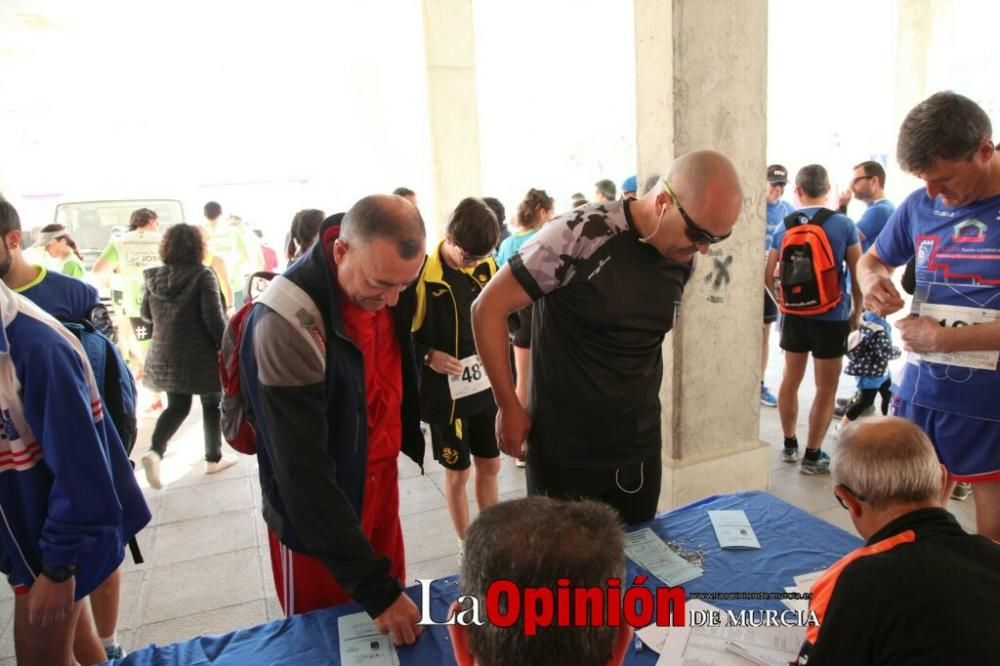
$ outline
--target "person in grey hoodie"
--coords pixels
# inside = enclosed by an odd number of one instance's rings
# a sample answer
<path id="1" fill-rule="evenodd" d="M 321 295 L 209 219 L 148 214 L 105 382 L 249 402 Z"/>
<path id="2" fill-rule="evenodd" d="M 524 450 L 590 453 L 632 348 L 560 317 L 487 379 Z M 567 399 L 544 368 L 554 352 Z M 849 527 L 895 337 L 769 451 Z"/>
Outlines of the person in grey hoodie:
<path id="1" fill-rule="evenodd" d="M 144 295 L 141 313 L 143 318 L 153 324 L 152 345 L 144 365 L 144 385 L 155 391 L 167 392 L 167 406 L 158 418 L 151 440 L 151 451 L 141 459 L 149 486 L 161 489 L 160 464 L 168 443 L 189 413 L 193 395 L 199 395 L 202 405 L 205 446 L 206 474 L 216 473 L 235 463 L 235 457 L 222 457 L 220 419 L 221 386 L 217 368 L 217 355 L 226 323 L 218 281 L 210 269 L 203 266 L 205 243 L 197 227 L 178 223 L 164 234 L 160 247 L 162 266 L 144 270 Z"/>

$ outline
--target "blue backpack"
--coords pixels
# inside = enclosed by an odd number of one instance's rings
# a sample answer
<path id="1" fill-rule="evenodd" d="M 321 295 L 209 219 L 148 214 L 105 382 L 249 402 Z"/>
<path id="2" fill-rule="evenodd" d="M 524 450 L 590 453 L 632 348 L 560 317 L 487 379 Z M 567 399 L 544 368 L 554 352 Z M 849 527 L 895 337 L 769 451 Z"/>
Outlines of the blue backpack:
<path id="1" fill-rule="evenodd" d="M 95 328 L 91 322 L 85 320 L 80 322 L 62 321 L 60 322 L 79 339 L 89 360 L 104 407 L 105 414 L 110 417 L 127 455 L 130 455 L 137 439 L 137 388 L 133 377 L 114 343 L 107 337 Z M 135 536 L 128 543 L 134 563 L 141 564 L 144 560 Z"/>
<path id="2" fill-rule="evenodd" d="M 116 347 L 111 340 L 96 329 L 90 321 L 72 322 L 62 321 L 63 325 L 79 339 L 90 362 L 101 397 L 104 403 L 105 412 L 110 418 L 124 446 L 126 453 L 130 455 L 137 439 L 137 388 L 133 377 Z"/>

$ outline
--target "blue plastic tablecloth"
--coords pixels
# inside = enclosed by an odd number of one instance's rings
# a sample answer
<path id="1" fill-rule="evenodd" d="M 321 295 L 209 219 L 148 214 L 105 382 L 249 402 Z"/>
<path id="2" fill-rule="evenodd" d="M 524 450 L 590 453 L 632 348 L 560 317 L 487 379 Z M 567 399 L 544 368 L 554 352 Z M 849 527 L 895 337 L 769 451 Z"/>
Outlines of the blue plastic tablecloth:
<path id="1" fill-rule="evenodd" d="M 764 492 L 747 492 L 706 498 L 663 514 L 643 526 L 650 526 L 662 539 L 705 554 L 704 575 L 683 585 L 686 592 L 781 592 L 792 583 L 795 575 L 823 569 L 862 543 L 858 538 Z M 228 634 L 201 637 L 165 646 L 152 645 L 129 654 L 120 664 L 165 666 L 210 664 L 240 666 L 255 664 L 314 666 L 339 665 L 337 617 L 361 610 L 353 603 L 241 629 Z M 707 514 L 709 510 L 744 509 L 762 547 L 758 550 L 720 550 Z M 446 626 L 429 626 L 414 646 L 398 648 L 402 665 L 454 664 Z M 431 587 L 432 615 L 436 620 L 446 616 L 447 610 L 458 594 L 457 576 L 437 580 Z M 718 600 L 708 602 L 725 610 L 786 608 L 778 600 Z M 631 665 L 655 664 L 658 655 L 647 649 L 636 651 L 634 647 L 624 662 Z M 626 587 L 643 571 L 629 561 Z M 414 586 L 406 591 L 420 607 L 420 587 Z M 655 580 L 646 584 L 653 588 Z"/>

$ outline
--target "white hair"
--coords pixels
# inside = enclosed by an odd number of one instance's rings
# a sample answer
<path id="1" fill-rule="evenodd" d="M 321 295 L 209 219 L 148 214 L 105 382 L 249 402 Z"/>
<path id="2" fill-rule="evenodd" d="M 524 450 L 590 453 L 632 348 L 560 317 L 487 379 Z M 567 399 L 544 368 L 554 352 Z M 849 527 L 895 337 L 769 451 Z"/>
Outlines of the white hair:
<path id="1" fill-rule="evenodd" d="M 838 435 L 838 448 L 831 465 L 834 485 L 844 485 L 857 495 L 865 498 L 874 508 L 879 509 L 895 503 L 934 501 L 941 492 L 941 468 L 932 444 L 922 430 L 911 422 L 895 417 L 885 417 L 859 420 L 842 429 Z"/>

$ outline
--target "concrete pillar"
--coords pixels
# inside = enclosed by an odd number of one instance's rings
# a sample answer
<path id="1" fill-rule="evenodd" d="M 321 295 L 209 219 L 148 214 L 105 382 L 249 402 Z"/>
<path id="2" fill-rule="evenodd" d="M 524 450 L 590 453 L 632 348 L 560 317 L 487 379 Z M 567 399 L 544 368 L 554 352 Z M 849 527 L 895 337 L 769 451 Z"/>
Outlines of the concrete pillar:
<path id="1" fill-rule="evenodd" d="M 927 79 L 928 61 L 933 45 L 934 29 L 938 19 L 952 11 L 950 0 L 898 0 L 897 9 L 898 22 L 897 26 L 894 104 L 894 113 L 899 123 L 911 108 L 927 96 Z"/>
<path id="2" fill-rule="evenodd" d="M 481 193 L 481 175 L 472 0 L 423 0 L 425 46 L 433 174 L 435 219 L 425 221 L 437 230 L 436 237 L 441 238 L 448 215 L 461 198 Z"/>
<path id="3" fill-rule="evenodd" d="M 952 0 L 898 0 L 897 7 L 895 82 L 892 109 L 891 133 L 895 137 L 907 113 L 933 91 L 928 90 L 928 66 L 935 48 L 935 31 L 953 16 Z M 889 183 L 911 182 L 912 186 L 898 189 L 905 194 L 919 185 L 917 180 L 900 169 L 895 159 L 890 158 L 887 167 L 887 179 Z"/>
<path id="4" fill-rule="evenodd" d="M 665 374 L 660 396 L 663 409 L 663 486 L 659 508 L 664 509 L 715 493 L 767 488 L 772 450 L 759 440 L 759 393 L 762 322 L 763 247 L 765 205 L 767 64 L 767 0 L 635 0 L 636 38 L 637 140 L 640 182 L 666 165 L 676 155 L 699 149 L 716 149 L 730 157 L 741 175 L 747 200 L 732 237 L 702 257 L 687 287 L 678 323 L 664 344 Z"/>

